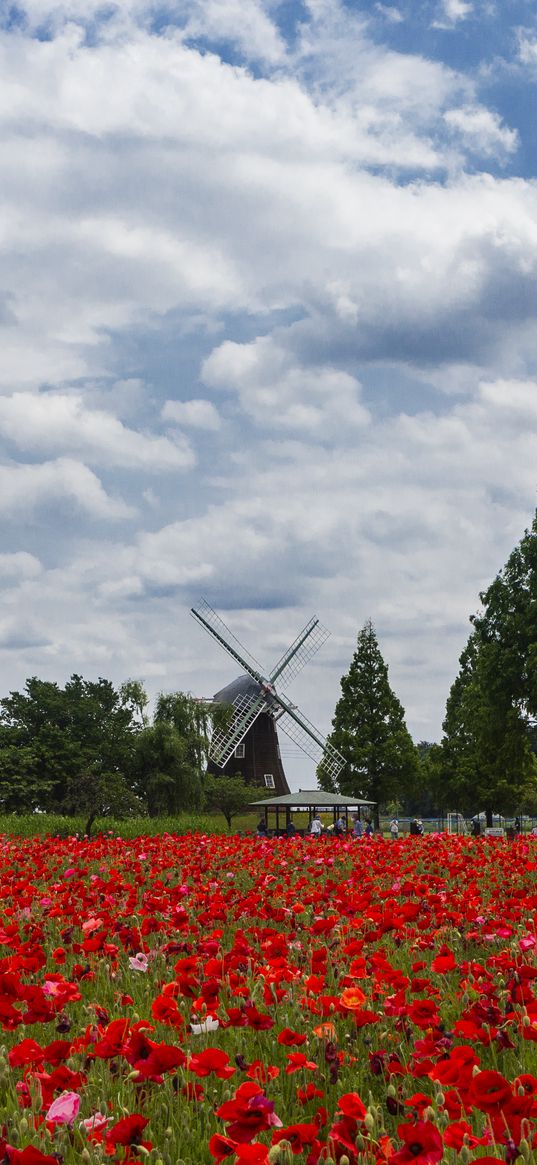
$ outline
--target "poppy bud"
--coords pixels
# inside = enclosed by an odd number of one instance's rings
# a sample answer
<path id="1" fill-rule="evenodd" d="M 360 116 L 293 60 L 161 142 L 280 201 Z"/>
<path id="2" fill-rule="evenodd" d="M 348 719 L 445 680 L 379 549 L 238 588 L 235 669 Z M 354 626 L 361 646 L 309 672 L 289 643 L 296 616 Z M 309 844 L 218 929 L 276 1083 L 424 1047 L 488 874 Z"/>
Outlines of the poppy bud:
<path id="1" fill-rule="evenodd" d="M 29 1127 L 28 1121 L 26 1117 L 22 1117 L 19 1123 L 19 1131 L 25 1135 L 28 1131 Z"/>
<path id="2" fill-rule="evenodd" d="M 467 1146 L 463 1145 L 459 1152 L 459 1159 L 462 1165 L 469 1165 L 472 1159 L 470 1151 Z"/>
<path id="3" fill-rule="evenodd" d="M 271 1147 L 268 1152 L 268 1157 L 269 1165 L 275 1165 L 279 1161 L 280 1155 L 280 1143 Z"/>
<path id="4" fill-rule="evenodd" d="M 528 1141 L 524 1138 L 522 1138 L 519 1143 L 519 1151 L 522 1157 L 526 1161 L 530 1161 L 531 1157 L 531 1153 L 530 1148 Z"/>
<path id="5" fill-rule="evenodd" d="M 339 1161 L 339 1165 L 350 1165 L 349 1157 L 345 1154 L 340 1157 Z"/>
<path id="6" fill-rule="evenodd" d="M 375 1118 L 372 1113 L 372 1112 L 368 1110 L 364 1118 L 363 1122 L 368 1132 L 370 1133 L 374 1130 L 375 1126 Z"/>
<path id="7" fill-rule="evenodd" d="M 82 1160 L 87 1163 L 92 1161 L 91 1160 L 91 1155 L 87 1148 L 85 1148 L 81 1151 L 80 1155 L 81 1159 Z"/>

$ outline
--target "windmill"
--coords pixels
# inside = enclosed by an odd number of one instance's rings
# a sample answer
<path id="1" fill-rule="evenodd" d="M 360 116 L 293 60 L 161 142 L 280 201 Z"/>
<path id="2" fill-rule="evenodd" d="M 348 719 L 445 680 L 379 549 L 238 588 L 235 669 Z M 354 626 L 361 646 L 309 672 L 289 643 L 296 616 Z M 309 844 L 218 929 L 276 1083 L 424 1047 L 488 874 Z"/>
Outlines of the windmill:
<path id="1" fill-rule="evenodd" d="M 316 618 L 311 619 L 266 677 L 260 664 L 242 645 L 214 610 L 203 599 L 199 610 L 192 608 L 191 613 L 206 630 L 243 669 L 242 675 L 214 696 L 216 702 L 230 704 L 233 709 L 231 720 L 226 728 L 213 734 L 209 755 L 211 766 L 218 771 L 241 772 L 248 783 L 264 785 L 279 794 L 290 793 L 281 760 L 276 724 L 308 756 L 317 764 L 322 760 L 324 770 L 331 781 L 335 781 L 344 763 L 343 758 L 305 716 L 281 693 L 309 661 L 329 635 Z"/>

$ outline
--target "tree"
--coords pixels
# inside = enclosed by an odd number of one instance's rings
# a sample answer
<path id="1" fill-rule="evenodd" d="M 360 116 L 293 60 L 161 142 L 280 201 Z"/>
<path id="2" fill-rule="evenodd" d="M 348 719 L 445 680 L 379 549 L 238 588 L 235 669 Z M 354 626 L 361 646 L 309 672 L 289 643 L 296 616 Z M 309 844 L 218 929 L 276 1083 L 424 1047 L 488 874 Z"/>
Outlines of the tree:
<path id="1" fill-rule="evenodd" d="M 460 670 L 452 686 L 447 703 L 442 746 L 442 763 L 445 793 L 459 807 L 472 812 L 483 808 L 491 825 L 493 812 L 512 812 L 534 802 L 537 795 L 537 764 L 532 736 L 537 714 L 537 514 L 530 531 L 526 532 L 491 585 L 480 595 L 481 611 L 470 619 L 474 629 L 460 659 Z"/>
<path id="2" fill-rule="evenodd" d="M 57 683 L 32 678 L 27 681 L 23 692 L 13 692 L 0 702 L 0 800 L 5 810 L 18 812 L 39 809 L 72 815 L 84 810 L 94 817 L 102 811 L 102 804 L 110 800 L 107 787 L 115 789 L 115 803 L 120 809 L 122 799 L 127 802 L 129 798 L 128 776 L 132 763 L 135 728 L 131 710 L 123 704 L 121 697 L 110 682 L 101 678 L 94 683 L 74 674 L 62 689 Z"/>
<path id="3" fill-rule="evenodd" d="M 175 815 L 185 810 L 199 807 L 202 799 L 202 775 L 197 763 L 193 760 L 191 742 L 179 732 L 174 723 L 164 719 L 160 719 L 142 729 L 136 738 L 133 768 L 133 789 L 146 805 L 150 816 Z"/>
<path id="4" fill-rule="evenodd" d="M 171 693 L 161 693 L 157 701 L 154 718 L 154 724 L 165 723 L 172 726 L 185 743 L 185 757 L 201 777 L 207 769 L 213 710 L 212 706 L 205 701 L 197 699 L 190 694 L 178 691 Z"/>
<path id="5" fill-rule="evenodd" d="M 246 785 L 243 779 L 238 775 L 232 777 L 224 776 L 207 776 L 204 789 L 207 808 L 216 809 L 222 812 L 230 830 L 233 817 L 246 811 L 251 805 L 255 790 L 251 785 Z"/>
<path id="6" fill-rule="evenodd" d="M 120 686 L 119 692 L 121 701 L 123 706 L 131 709 L 132 719 L 136 718 L 139 725 L 142 727 L 146 726 L 149 722 L 146 710 L 149 700 L 148 696 L 141 681 L 133 679 L 129 679 Z"/>
<path id="7" fill-rule="evenodd" d="M 338 778 L 338 790 L 359 799 L 371 799 L 378 803 L 375 812 L 378 827 L 379 807 L 388 801 L 402 799 L 415 784 L 418 770 L 417 752 L 405 724 L 403 708 L 390 686 L 387 667 L 380 652 L 374 628 L 369 619 L 358 636 L 357 646 L 349 671 L 341 680 L 342 694 L 337 704 L 328 741 L 344 757 L 345 765 Z M 327 776 L 321 763 L 318 772 L 319 782 L 324 789 L 333 789 L 333 784 Z"/>
<path id="8" fill-rule="evenodd" d="M 503 666 L 497 644 L 484 639 L 480 627 L 476 625 L 460 658 L 460 670 L 450 690 L 443 727 L 442 753 L 440 769 L 443 804 L 471 814 L 484 809 L 488 825 L 492 824 L 493 814 L 497 812 L 514 812 L 537 791 L 537 764 L 532 748 L 527 718 L 523 713 L 520 699 L 513 696 L 511 684 L 496 672 Z"/>

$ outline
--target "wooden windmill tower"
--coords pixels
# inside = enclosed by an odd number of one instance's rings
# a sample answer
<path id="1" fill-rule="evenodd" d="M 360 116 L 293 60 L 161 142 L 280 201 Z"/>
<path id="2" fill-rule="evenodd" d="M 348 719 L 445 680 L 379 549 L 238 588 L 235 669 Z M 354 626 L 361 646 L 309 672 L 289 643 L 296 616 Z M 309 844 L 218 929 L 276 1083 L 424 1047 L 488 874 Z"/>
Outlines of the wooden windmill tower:
<path id="1" fill-rule="evenodd" d="M 231 724 L 224 730 L 213 734 L 209 755 L 211 770 L 230 775 L 240 773 L 248 784 L 261 785 L 279 795 L 290 792 L 282 763 L 276 725 L 308 756 L 317 764 L 321 761 L 328 775 L 336 779 L 344 763 L 340 755 L 298 709 L 280 693 L 302 669 L 327 639 L 329 633 L 313 617 L 268 675 L 264 675 L 258 662 L 242 645 L 212 608 L 203 600 L 199 610 L 192 608 L 191 614 L 243 669 L 243 674 L 216 694 L 213 700 L 233 706 Z"/>

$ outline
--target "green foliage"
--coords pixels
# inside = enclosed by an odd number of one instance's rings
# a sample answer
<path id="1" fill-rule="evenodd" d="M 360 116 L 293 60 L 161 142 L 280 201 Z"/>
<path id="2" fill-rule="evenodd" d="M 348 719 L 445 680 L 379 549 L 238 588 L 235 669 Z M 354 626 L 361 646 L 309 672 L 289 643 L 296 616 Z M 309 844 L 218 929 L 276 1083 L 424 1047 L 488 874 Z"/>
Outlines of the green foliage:
<path id="1" fill-rule="evenodd" d="M 194 759 L 195 750 L 188 737 L 184 737 L 170 720 L 155 720 L 154 724 L 144 727 L 136 737 L 132 772 L 134 792 L 146 803 L 150 817 L 166 814 L 176 814 L 189 809 L 199 807 L 202 797 L 201 773 Z"/>
<path id="2" fill-rule="evenodd" d="M 134 740 L 132 713 L 109 681 L 102 679 L 91 683 L 74 674 L 62 690 L 56 683 L 32 678 L 28 680 L 22 693 L 14 692 L 0 702 L 0 802 L 4 810 L 20 812 L 36 809 L 69 814 L 83 810 L 91 814 L 103 812 L 110 799 L 108 788 L 114 786 L 114 802 L 118 807 L 122 798 L 127 802 L 129 795 L 127 776 L 132 763 Z"/>
<path id="3" fill-rule="evenodd" d="M 206 801 L 208 808 L 219 810 L 223 814 L 230 829 L 233 817 L 245 812 L 254 800 L 261 798 L 262 789 L 257 790 L 251 785 L 246 785 L 243 779 L 238 775 L 231 777 L 223 776 L 207 776 L 204 789 Z"/>
<path id="4" fill-rule="evenodd" d="M 336 706 L 332 731 L 327 740 L 343 755 L 345 766 L 338 778 L 338 790 L 359 798 L 375 800 L 379 806 L 389 801 L 401 800 L 415 784 L 418 771 L 418 755 L 405 724 L 403 708 L 390 687 L 387 668 L 380 651 L 372 623 L 368 620 L 358 637 L 357 647 L 348 673 L 340 679 L 342 694 Z M 320 786 L 331 791 L 332 785 L 320 763 L 318 777 Z"/>
<path id="5" fill-rule="evenodd" d="M 133 721 L 136 720 L 140 726 L 144 726 L 149 723 L 146 711 L 149 699 L 141 681 L 134 679 L 129 679 L 120 686 L 119 692 L 121 701 L 124 706 L 130 709 Z"/>
<path id="6" fill-rule="evenodd" d="M 460 668 L 447 701 L 440 772 L 444 803 L 468 812 L 484 809 L 490 821 L 493 812 L 510 812 L 534 804 L 537 798 L 537 765 L 532 742 L 532 722 L 537 714 L 537 517 L 531 531 L 526 533 L 491 586 L 480 595 L 483 610 L 472 619 L 473 631 L 460 658 Z"/>

